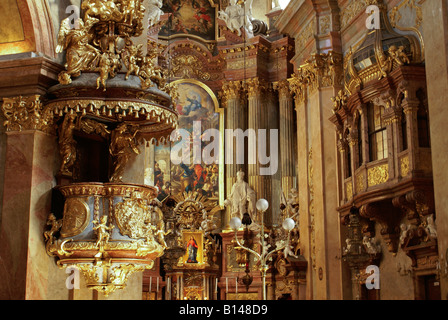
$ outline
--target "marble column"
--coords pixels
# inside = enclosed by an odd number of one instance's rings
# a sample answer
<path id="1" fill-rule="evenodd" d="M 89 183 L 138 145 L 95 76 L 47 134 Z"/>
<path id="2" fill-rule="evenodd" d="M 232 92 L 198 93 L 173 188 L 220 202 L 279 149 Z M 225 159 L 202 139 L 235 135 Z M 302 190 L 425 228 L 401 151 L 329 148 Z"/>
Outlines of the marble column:
<path id="1" fill-rule="evenodd" d="M 239 129 L 244 131 L 246 126 L 245 123 L 245 109 L 241 97 L 241 91 L 242 87 L 240 81 L 224 81 L 222 88 L 222 95 L 225 107 L 225 129 L 234 132 Z M 242 163 L 239 163 L 238 158 L 238 146 L 234 138 L 229 136 L 230 137 L 226 137 L 224 153 L 225 159 L 225 187 L 226 199 L 231 193 L 232 187 L 236 180 L 236 175 L 239 169 L 245 170 L 245 165 L 244 165 L 246 157 L 244 157 Z M 225 215 L 222 227 L 227 230 L 230 230 L 229 224 L 230 218 L 230 207 L 226 207 Z M 231 139 L 233 139 L 233 147 L 231 148 L 227 139 Z"/>
<path id="2" fill-rule="evenodd" d="M 287 79 L 279 82 L 275 85 L 275 89 L 278 91 L 279 105 L 279 130 L 280 164 L 282 191 L 286 198 L 287 198 L 292 188 L 296 187 L 295 162 L 295 144 L 294 121 L 293 100 Z"/>
<path id="3" fill-rule="evenodd" d="M 432 161 L 434 188 L 436 219 L 436 225 L 438 234 L 444 236 L 439 236 L 438 241 L 438 246 L 440 261 L 442 269 L 448 268 L 447 250 L 448 248 L 448 216 L 448 197 L 446 197 L 446 190 L 448 190 L 448 177 L 445 170 L 448 166 L 448 137 L 446 130 L 448 115 L 448 96 L 447 92 L 448 84 L 448 4 L 446 0 L 424 0 L 422 5 L 423 17 L 423 29 L 426 52 L 426 66 L 430 127 L 432 154 Z M 440 279 L 441 293 L 442 299 L 448 299 L 448 275 L 446 271 L 442 271 L 442 275 Z"/>
<path id="4" fill-rule="evenodd" d="M 272 224 L 272 200 L 271 175 L 265 175 L 261 174 L 261 166 L 259 161 L 260 147 L 259 141 L 260 141 L 259 129 L 268 129 L 268 118 L 270 115 L 266 107 L 265 94 L 268 89 L 268 85 L 263 81 L 257 78 L 247 79 L 245 84 L 248 95 L 248 129 L 253 131 L 255 135 L 254 143 L 249 142 L 248 161 L 248 181 L 250 186 L 255 190 L 257 199 L 265 198 L 269 203 L 269 207 L 265 214 L 265 224 L 268 225 Z M 264 145 L 266 154 L 269 154 L 269 145 Z M 269 132 L 267 132 L 267 144 L 269 144 Z M 258 220 L 261 221 L 261 217 L 256 216 Z"/>

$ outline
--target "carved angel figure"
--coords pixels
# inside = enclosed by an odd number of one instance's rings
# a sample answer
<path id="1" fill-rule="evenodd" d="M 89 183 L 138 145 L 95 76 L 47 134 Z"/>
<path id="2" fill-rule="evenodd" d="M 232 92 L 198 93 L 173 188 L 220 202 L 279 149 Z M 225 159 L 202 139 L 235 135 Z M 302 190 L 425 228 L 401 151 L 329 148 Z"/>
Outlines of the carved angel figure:
<path id="1" fill-rule="evenodd" d="M 76 125 L 75 124 L 76 114 L 67 114 L 64 119 L 61 128 L 59 135 L 59 151 L 61 158 L 61 164 L 59 174 L 71 176 L 73 166 L 76 160 L 76 142 L 73 137 L 73 133 L 75 129 Z"/>
<path id="2" fill-rule="evenodd" d="M 154 60 L 157 56 L 155 53 L 149 53 L 147 56 L 143 57 L 143 62 L 138 75 L 141 81 L 142 85 L 142 89 L 146 89 L 152 86 L 152 81 L 158 85 L 159 89 L 163 90 L 166 85 L 166 81 L 165 76 L 161 67 L 155 65 Z"/>
<path id="3" fill-rule="evenodd" d="M 123 15 L 113 0 L 88 0 L 82 2 L 81 8 L 85 11 L 85 15 L 86 21 L 93 19 L 98 19 L 102 21 L 106 21 L 111 20 L 118 22 L 123 19 Z"/>
<path id="4" fill-rule="evenodd" d="M 289 244 L 287 244 L 284 249 L 283 252 L 285 258 L 288 258 L 286 257 L 291 256 L 295 258 L 299 258 L 298 257 L 294 252 L 292 249 L 292 245 L 291 247 Z"/>
<path id="5" fill-rule="evenodd" d="M 165 231 L 164 221 L 159 221 L 157 229 L 155 233 L 155 239 L 165 250 L 167 247 L 167 245 L 165 241 L 165 236 L 172 232 L 170 231 L 172 230 Z"/>
<path id="6" fill-rule="evenodd" d="M 139 154 L 139 152 L 135 137 L 138 132 L 138 129 L 132 134 L 130 133 L 126 123 L 122 123 L 112 132 L 111 143 L 109 149 L 110 153 L 114 159 L 114 170 L 112 175 L 110 179 L 110 182 L 121 181 L 125 166 L 128 161 L 133 153 Z"/>
<path id="7" fill-rule="evenodd" d="M 399 244 L 402 245 L 403 245 L 405 241 L 409 234 L 410 227 L 404 223 L 403 222 L 400 226 L 401 234 L 400 232 Z"/>
<path id="8" fill-rule="evenodd" d="M 109 233 L 114 227 L 113 225 L 109 226 L 107 226 L 107 222 L 108 218 L 107 216 L 101 216 L 100 221 L 94 220 L 93 221 L 94 226 L 93 229 L 96 233 L 97 238 L 96 247 L 98 247 L 99 251 L 98 255 L 101 256 L 104 251 L 104 244 L 108 242 L 110 237 L 110 233 Z"/>
<path id="9" fill-rule="evenodd" d="M 102 85 L 104 89 L 102 90 L 106 91 L 106 80 L 110 77 L 108 76 L 114 77 L 115 75 L 115 69 L 117 68 L 118 64 L 118 59 L 108 52 L 106 52 L 101 55 L 99 66 L 99 67 L 95 70 L 99 72 L 99 76 L 97 79 L 97 89 L 99 89 Z"/>
<path id="10" fill-rule="evenodd" d="M 55 215 L 52 213 L 51 212 L 47 220 L 47 225 L 51 226 L 50 230 L 45 231 L 44 233 L 44 237 L 47 243 L 47 245 L 53 243 L 54 239 L 54 233 L 55 233 L 61 229 L 62 225 L 62 219 L 58 220 L 57 220 Z"/>
<path id="11" fill-rule="evenodd" d="M 126 81 L 132 73 L 133 74 L 138 75 L 140 71 L 140 67 L 139 64 L 143 60 L 142 55 L 142 44 L 135 46 L 129 41 L 127 44 L 126 48 L 122 51 L 121 55 L 123 62 L 125 66 L 128 70 L 125 76 Z"/>
<path id="12" fill-rule="evenodd" d="M 410 62 L 409 58 L 406 54 L 404 50 L 404 46 L 401 46 L 397 48 L 395 45 L 391 45 L 388 51 L 390 57 L 400 66 L 405 64 L 409 64 Z"/>
<path id="13" fill-rule="evenodd" d="M 363 239 L 363 244 L 368 254 L 376 254 L 381 252 L 381 246 L 375 243 L 374 242 L 374 238 L 369 238 L 368 236 L 364 236 Z"/>

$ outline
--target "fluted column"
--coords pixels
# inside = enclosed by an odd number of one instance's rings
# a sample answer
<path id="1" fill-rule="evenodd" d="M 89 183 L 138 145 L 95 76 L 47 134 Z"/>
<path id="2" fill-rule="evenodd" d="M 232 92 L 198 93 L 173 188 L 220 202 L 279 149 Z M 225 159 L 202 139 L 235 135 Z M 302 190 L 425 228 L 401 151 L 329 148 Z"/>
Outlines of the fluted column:
<path id="1" fill-rule="evenodd" d="M 223 84 L 221 93 L 222 97 L 222 103 L 225 107 L 225 130 L 230 129 L 234 132 L 238 129 L 245 130 L 245 109 L 241 99 L 241 90 L 242 86 L 240 81 L 225 81 Z M 236 180 L 236 174 L 241 167 L 244 171 L 244 163 L 238 163 L 238 152 L 236 142 L 232 137 L 225 137 L 226 140 L 224 154 L 225 152 L 225 185 L 226 199 L 231 194 L 232 187 Z M 230 220 L 230 207 L 226 209 L 223 227 L 229 229 L 228 224 Z M 231 138 L 233 141 L 233 146 L 229 147 L 228 139 Z"/>
<path id="2" fill-rule="evenodd" d="M 265 219 L 266 225 L 272 223 L 272 213 L 271 179 L 271 175 L 262 175 L 259 159 L 260 150 L 259 145 L 260 135 L 258 134 L 260 129 L 267 129 L 267 118 L 269 114 L 263 104 L 265 92 L 268 88 L 267 84 L 257 78 L 254 78 L 246 80 L 246 88 L 248 96 L 248 129 L 253 131 L 256 137 L 253 141 L 257 143 L 249 143 L 248 152 L 248 181 L 250 186 L 255 190 L 257 199 L 265 198 L 271 204 L 266 214 Z M 267 143 L 269 143 L 269 133 L 267 136 Z M 268 145 L 267 145 L 265 150 L 269 150 Z"/>
<path id="3" fill-rule="evenodd" d="M 275 84 L 275 88 L 278 92 L 279 102 L 279 131 L 280 163 L 282 192 L 287 197 L 293 187 L 295 187 L 295 139 L 294 124 L 293 99 L 289 88 L 289 84 L 286 79 Z"/>

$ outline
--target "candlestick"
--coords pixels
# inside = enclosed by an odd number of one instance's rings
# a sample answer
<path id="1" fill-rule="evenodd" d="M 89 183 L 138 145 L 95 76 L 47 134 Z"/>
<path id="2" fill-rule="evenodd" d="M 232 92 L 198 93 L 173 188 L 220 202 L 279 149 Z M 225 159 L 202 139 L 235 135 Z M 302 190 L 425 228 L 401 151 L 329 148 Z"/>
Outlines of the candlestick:
<path id="1" fill-rule="evenodd" d="M 236 276 L 235 281 L 235 286 L 236 296 L 238 293 L 238 279 Z"/>

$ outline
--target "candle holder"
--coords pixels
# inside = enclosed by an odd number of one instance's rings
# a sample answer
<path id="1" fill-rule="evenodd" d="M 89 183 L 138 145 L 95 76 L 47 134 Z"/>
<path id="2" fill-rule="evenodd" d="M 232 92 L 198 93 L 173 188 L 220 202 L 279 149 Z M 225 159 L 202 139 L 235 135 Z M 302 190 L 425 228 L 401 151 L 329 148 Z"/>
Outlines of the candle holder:
<path id="1" fill-rule="evenodd" d="M 242 224 L 241 218 L 235 217 L 230 220 L 230 226 L 235 233 L 235 240 L 239 248 L 247 251 L 253 254 L 258 262 L 260 262 L 260 270 L 262 277 L 263 296 L 263 300 L 266 300 L 266 273 L 268 269 L 268 265 L 267 263 L 273 254 L 290 246 L 290 232 L 295 226 L 294 220 L 290 218 L 285 219 L 282 225 L 288 234 L 286 242 L 284 241 L 280 243 L 273 249 L 269 251 L 271 245 L 266 242 L 266 237 L 269 236 L 265 234 L 264 215 L 270 205 L 266 199 L 259 199 L 256 204 L 256 207 L 261 217 L 261 225 L 260 234 L 261 238 L 260 242 L 261 246 L 261 253 L 259 253 L 254 250 L 243 245 L 238 238 L 237 233 Z M 250 276 L 247 273 L 245 277 L 249 283 Z M 246 273 L 248 269 L 246 267 Z"/>

